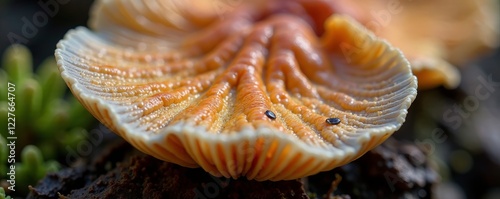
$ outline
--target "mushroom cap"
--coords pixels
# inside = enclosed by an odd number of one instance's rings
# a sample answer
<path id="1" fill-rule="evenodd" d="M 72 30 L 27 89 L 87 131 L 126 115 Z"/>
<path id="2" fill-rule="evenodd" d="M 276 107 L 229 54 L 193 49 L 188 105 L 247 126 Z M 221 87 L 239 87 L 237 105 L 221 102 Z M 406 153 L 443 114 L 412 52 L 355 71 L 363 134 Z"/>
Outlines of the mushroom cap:
<path id="1" fill-rule="evenodd" d="M 337 167 L 350 162 L 381 143 L 402 125 L 409 108 L 417 93 L 417 82 L 408 62 L 401 52 L 375 36 L 349 17 L 334 15 L 324 19 L 303 11 L 309 9 L 289 1 L 234 5 L 221 13 L 220 9 L 200 6 L 195 8 L 187 1 L 157 1 L 109 0 L 96 2 L 91 22 L 94 32 L 82 27 L 72 30 L 59 42 L 55 53 L 62 76 L 75 96 L 98 120 L 138 149 L 159 159 L 188 167 L 201 167 L 213 175 L 237 178 L 242 176 L 257 180 L 284 180 L 300 178 Z M 314 23 L 324 26 L 319 37 L 313 30 Z"/>
<path id="2" fill-rule="evenodd" d="M 456 88 L 460 82 L 460 73 L 454 66 L 463 65 L 480 55 L 499 46 L 500 17 L 498 13 L 500 9 L 498 0 L 435 0 L 401 1 L 343 0 L 333 1 L 343 7 L 336 12 L 347 14 L 354 17 L 378 36 L 386 39 L 397 48 L 401 49 L 412 65 L 413 72 L 419 78 L 419 89 L 431 88 L 442 85 L 448 88 Z"/>

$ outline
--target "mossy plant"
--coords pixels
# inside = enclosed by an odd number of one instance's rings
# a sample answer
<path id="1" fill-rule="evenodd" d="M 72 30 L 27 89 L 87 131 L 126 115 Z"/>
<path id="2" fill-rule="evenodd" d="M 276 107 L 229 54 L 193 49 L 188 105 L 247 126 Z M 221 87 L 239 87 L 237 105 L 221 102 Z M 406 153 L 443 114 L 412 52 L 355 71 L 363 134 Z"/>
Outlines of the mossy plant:
<path id="1" fill-rule="evenodd" d="M 20 157 L 21 161 L 16 161 L 15 166 L 15 183 L 16 181 L 15 191 L 21 193 L 27 193 L 29 190 L 27 185 L 34 185 L 37 181 L 43 177 L 48 173 L 58 171 L 61 166 L 57 161 L 53 160 L 44 161 L 43 155 L 39 148 L 33 145 L 29 145 L 24 147 L 23 148 Z M 0 144 L 6 144 L 4 138 L 0 135 Z M 7 168 L 2 164 L 4 170 L 3 173 L 8 173 Z M 23 186 L 17 186 L 21 184 Z M 4 150 L 2 148 L 2 153 Z"/>
<path id="2" fill-rule="evenodd" d="M 0 176 L 4 177 L 8 171 L 7 166 L 5 163 L 7 163 L 7 162 L 8 152 L 9 154 L 7 143 L 5 139 L 4 139 L 2 135 L 0 135 Z"/>
<path id="3" fill-rule="evenodd" d="M 14 135 L 8 135 L 9 132 L 1 131 L 3 136 L 0 140 L 0 178 L 5 180 L 8 162 L 6 158 L 10 151 L 6 146 L 8 136 L 16 137 L 15 144 L 16 164 L 16 189 L 16 194 L 26 194 L 28 190 L 28 185 L 33 185 L 48 172 L 57 170 L 61 165 L 55 160 L 64 160 L 68 147 L 74 149 L 77 144 L 85 140 L 88 134 L 85 129 L 97 122 L 73 96 L 67 94 L 67 87 L 61 78 L 55 61 L 53 57 L 47 59 L 34 71 L 31 54 L 27 48 L 21 45 L 12 45 L 5 52 L 0 70 L 0 126 L 7 127 L 8 123 L 15 123 Z M 9 91 L 9 86 L 14 88 Z M 62 161 L 63 165 L 68 163 Z"/>
<path id="4" fill-rule="evenodd" d="M 6 194 L 4 189 L 2 188 L 4 187 L 0 187 L 0 199 L 11 199 L 11 197 L 7 195 Z"/>

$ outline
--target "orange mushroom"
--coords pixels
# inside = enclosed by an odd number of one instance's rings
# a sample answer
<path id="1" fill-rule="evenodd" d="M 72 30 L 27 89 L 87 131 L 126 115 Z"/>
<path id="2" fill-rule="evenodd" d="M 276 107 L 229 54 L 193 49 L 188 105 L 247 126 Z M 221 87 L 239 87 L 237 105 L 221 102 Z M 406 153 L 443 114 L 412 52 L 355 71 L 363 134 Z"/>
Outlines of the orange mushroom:
<path id="1" fill-rule="evenodd" d="M 138 149 L 157 158 L 187 167 L 200 167 L 214 175 L 236 178 L 243 176 L 257 180 L 280 180 L 295 179 L 331 169 L 350 162 L 381 143 L 400 127 L 417 92 L 417 82 L 408 62 L 401 52 L 375 36 L 349 17 L 312 15 L 308 7 L 289 1 L 234 5 L 223 12 L 210 6 L 198 6 L 190 1 L 163 0 L 159 1 L 108 0 L 98 1 L 94 8 L 91 24 L 94 31 L 81 27 L 69 32 L 59 44 L 55 53 L 61 74 L 73 93 L 95 117 Z"/>

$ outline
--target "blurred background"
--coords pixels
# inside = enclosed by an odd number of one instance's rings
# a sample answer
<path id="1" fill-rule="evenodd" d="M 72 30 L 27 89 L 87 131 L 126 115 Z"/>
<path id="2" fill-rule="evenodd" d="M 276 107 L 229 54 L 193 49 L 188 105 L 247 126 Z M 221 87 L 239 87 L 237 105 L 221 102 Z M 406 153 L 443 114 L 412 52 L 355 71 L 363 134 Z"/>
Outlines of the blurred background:
<path id="1" fill-rule="evenodd" d="M 500 50 L 496 50 L 461 67 L 462 82 L 457 89 L 449 90 L 442 88 L 420 91 L 409 112 L 406 124 L 394 135 L 397 139 L 411 141 L 427 149 L 430 157 L 441 176 L 442 184 L 435 186 L 435 198 L 453 198 L 458 199 L 469 198 L 495 199 L 500 198 Z M 67 31 L 78 26 L 85 26 L 88 19 L 88 13 L 92 0 L 59 0 L 60 4 L 51 5 L 51 10 L 59 10 L 47 19 L 40 18 L 40 28 L 33 23 L 33 36 L 24 34 L 23 29 L 26 25 L 26 19 L 30 20 L 43 10 L 39 4 L 47 4 L 56 0 L 49 1 L 45 0 L 0 0 L 0 55 L 11 44 L 14 37 L 32 51 L 34 66 L 38 66 L 46 58 L 53 55 L 57 43 Z M 487 88 L 489 93 L 488 97 L 478 97 L 477 89 L 482 86 Z"/>
<path id="2" fill-rule="evenodd" d="M 2 54 L 11 43 L 11 38 L 16 38 L 16 35 L 28 39 L 20 43 L 27 46 L 32 52 L 34 61 L 34 66 L 37 66 L 46 58 L 53 55 L 57 43 L 64 35 L 67 31 L 78 26 L 85 26 L 88 19 L 88 13 L 93 0 L 39 0 L 0 0 L 0 54 Z M 36 14 L 41 11 L 46 13 L 39 4 L 52 5 L 48 7 L 52 10 L 57 10 L 53 16 L 48 16 L 46 24 L 39 27 L 34 24 L 36 32 L 33 37 L 29 38 L 30 35 L 23 35 L 23 27 L 27 24 L 24 18 L 31 22 L 33 17 L 38 16 L 41 22 L 46 21 Z M 55 6 L 50 2 L 59 2 Z M 11 36 L 9 39 L 9 33 Z"/>

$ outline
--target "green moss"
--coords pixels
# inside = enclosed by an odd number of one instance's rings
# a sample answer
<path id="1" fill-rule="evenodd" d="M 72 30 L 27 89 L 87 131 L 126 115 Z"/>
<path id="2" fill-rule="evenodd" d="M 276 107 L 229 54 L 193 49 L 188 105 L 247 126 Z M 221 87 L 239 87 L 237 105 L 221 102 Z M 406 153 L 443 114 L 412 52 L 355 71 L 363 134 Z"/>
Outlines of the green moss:
<path id="1" fill-rule="evenodd" d="M 9 80 L 20 84 L 26 79 L 31 77 L 33 72 L 32 59 L 31 53 L 26 47 L 19 45 L 11 45 L 5 52 L 3 59 L 3 67 L 7 72 L 9 76 Z"/>
<path id="2" fill-rule="evenodd" d="M 16 139 L 16 190 L 15 194 L 25 195 L 28 191 L 28 185 L 33 185 L 48 172 L 57 171 L 62 165 L 56 160 L 63 160 L 68 153 L 67 148 L 75 149 L 77 145 L 85 140 L 88 136 L 86 129 L 97 122 L 73 96 L 67 95 L 68 91 L 67 86 L 60 76 L 55 59 L 51 57 L 44 61 L 34 73 L 31 54 L 27 48 L 21 45 L 12 45 L 6 51 L 2 59 L 2 68 L 0 68 L 0 126 L 7 127 L 9 118 L 15 118 L 15 127 L 14 131 Z M 6 137 L 11 136 L 1 130 L 0 143 L 0 178 L 5 179 L 8 167 L 7 156 L 9 152 L 6 146 Z M 11 93 L 9 97 L 9 86 Z M 14 119 L 10 119 L 11 124 Z"/>
<path id="3" fill-rule="evenodd" d="M 0 134 L 0 154 L 3 154 L 1 155 L 0 156 L 0 174 L 4 175 L 5 174 L 7 173 L 7 166 L 3 163 L 7 163 L 7 156 L 8 152 L 7 143 L 5 139 Z"/>
<path id="4" fill-rule="evenodd" d="M 0 189 L 0 199 L 11 199 L 11 197 L 6 195 L 5 191 L 1 186 Z"/>
<path id="5" fill-rule="evenodd" d="M 18 191 L 21 193 L 26 193 L 29 191 L 28 186 L 17 186 L 20 185 L 35 185 L 39 179 L 43 178 L 48 172 L 53 172 L 59 170 L 60 166 L 58 162 L 52 160 L 48 161 L 44 160 L 42 153 L 39 148 L 33 145 L 29 145 L 24 147 L 21 153 L 21 162 L 17 162 L 15 165 L 16 169 L 16 192 Z"/>

